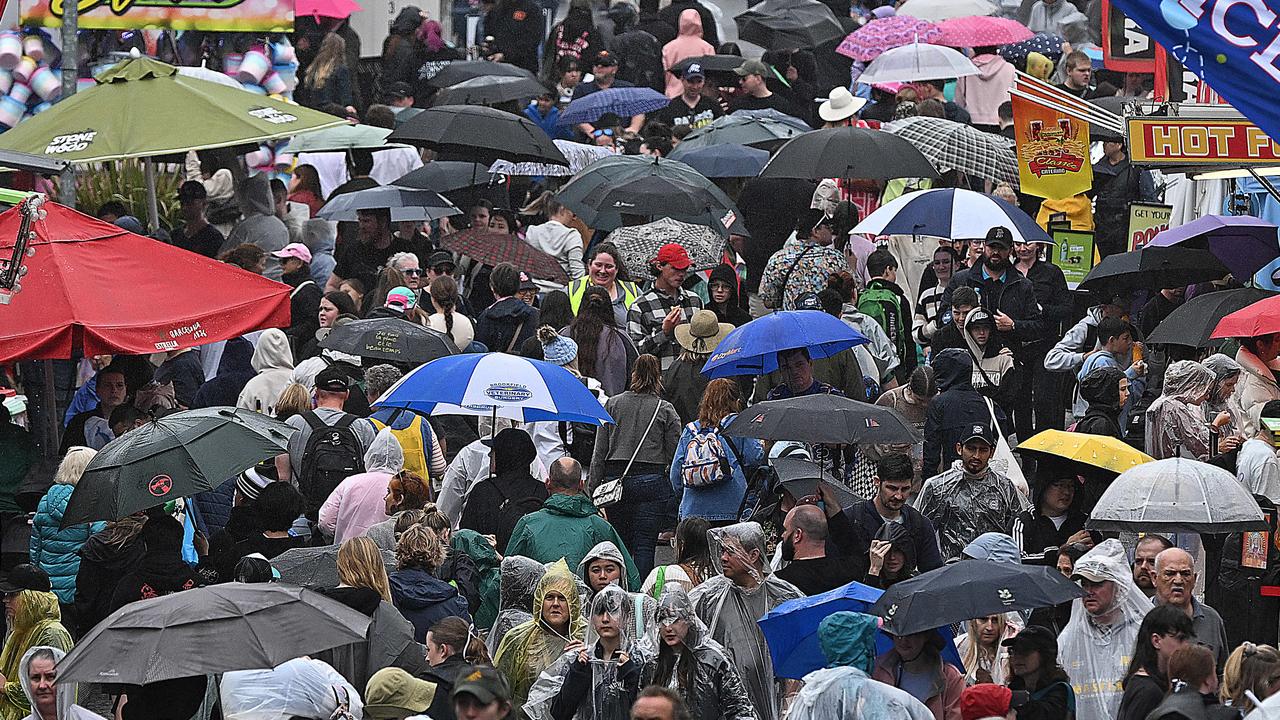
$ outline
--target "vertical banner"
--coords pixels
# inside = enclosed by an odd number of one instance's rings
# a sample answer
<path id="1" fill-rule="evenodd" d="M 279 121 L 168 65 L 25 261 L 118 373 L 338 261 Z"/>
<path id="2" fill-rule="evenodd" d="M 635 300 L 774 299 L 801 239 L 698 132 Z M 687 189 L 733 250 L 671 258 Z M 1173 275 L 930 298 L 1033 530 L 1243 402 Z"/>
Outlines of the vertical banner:
<path id="1" fill-rule="evenodd" d="M 1127 249 L 1131 251 L 1140 249 L 1149 243 L 1158 233 L 1168 229 L 1173 209 L 1171 205 L 1137 202 L 1129 202 Z"/>
<path id="2" fill-rule="evenodd" d="M 1155 43 L 1136 22 L 1129 18 L 1110 0 L 1102 0 L 1101 14 L 1102 22 L 1103 62 L 1106 69 L 1121 72 L 1134 72 L 1145 73 L 1154 72 L 1156 64 Z"/>
<path id="3" fill-rule="evenodd" d="M 1016 96 L 1012 98 L 1021 191 L 1030 195 L 1050 199 L 1061 199 L 1083 193 L 1092 186 L 1092 170 L 1089 153 L 1089 127 L 1087 122 L 1023 97 Z"/>
<path id="4" fill-rule="evenodd" d="M 1056 245 L 1053 255 L 1053 261 L 1062 271 L 1070 290 L 1075 290 L 1093 267 L 1095 262 L 1094 235 L 1093 231 L 1055 229 L 1051 236 Z"/>

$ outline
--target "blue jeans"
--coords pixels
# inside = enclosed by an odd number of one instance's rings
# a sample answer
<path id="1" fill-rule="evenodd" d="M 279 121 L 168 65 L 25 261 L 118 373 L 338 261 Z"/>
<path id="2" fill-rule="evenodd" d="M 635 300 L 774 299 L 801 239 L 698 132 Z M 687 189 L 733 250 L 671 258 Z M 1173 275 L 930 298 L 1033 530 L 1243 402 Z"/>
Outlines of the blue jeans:
<path id="1" fill-rule="evenodd" d="M 668 507 L 672 494 L 672 490 L 669 478 L 660 474 L 628 476 L 623 482 L 623 494 L 620 501 L 608 509 L 608 517 L 632 556 L 639 576 L 642 581 L 654 567 L 657 536 L 668 514 Z M 640 588 L 631 588 L 634 592 Z"/>

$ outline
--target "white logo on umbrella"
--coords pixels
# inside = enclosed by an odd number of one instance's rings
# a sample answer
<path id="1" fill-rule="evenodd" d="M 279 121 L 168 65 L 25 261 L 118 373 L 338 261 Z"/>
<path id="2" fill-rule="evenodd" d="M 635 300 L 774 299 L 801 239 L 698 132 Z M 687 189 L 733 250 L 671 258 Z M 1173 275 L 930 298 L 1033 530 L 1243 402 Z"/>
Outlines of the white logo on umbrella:
<path id="1" fill-rule="evenodd" d="M 87 149 L 96 137 L 97 131 L 88 130 L 80 132 L 55 136 L 46 147 L 45 154 L 61 154 L 81 151 Z"/>
<path id="2" fill-rule="evenodd" d="M 249 109 L 249 115 L 254 118 L 261 119 L 273 124 L 284 124 L 294 122 L 298 120 L 298 116 L 269 107 L 255 107 Z"/>
<path id="3" fill-rule="evenodd" d="M 1001 588 L 996 592 L 1001 602 L 1006 606 L 1011 606 L 1014 602 L 1013 592 L 1006 588 Z"/>
<path id="4" fill-rule="evenodd" d="M 484 391 L 485 395 L 497 401 L 502 402 L 514 403 L 526 401 L 533 397 L 533 393 L 525 385 L 516 383 L 495 383 L 489 385 Z"/>

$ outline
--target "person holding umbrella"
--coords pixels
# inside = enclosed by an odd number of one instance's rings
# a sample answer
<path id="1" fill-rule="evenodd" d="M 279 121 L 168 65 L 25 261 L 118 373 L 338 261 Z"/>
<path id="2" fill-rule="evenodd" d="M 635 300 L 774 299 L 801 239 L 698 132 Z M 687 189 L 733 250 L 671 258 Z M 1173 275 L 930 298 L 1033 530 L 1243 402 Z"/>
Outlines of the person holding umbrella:
<path id="1" fill-rule="evenodd" d="M 960 699 L 965 686 L 963 674 L 949 663 L 943 662 L 941 655 L 944 639 L 935 631 L 931 629 L 903 636 L 893 635 L 893 648 L 876 658 L 871 678 L 906 691 L 926 705 L 936 720 L 954 720 L 960 715 Z"/>

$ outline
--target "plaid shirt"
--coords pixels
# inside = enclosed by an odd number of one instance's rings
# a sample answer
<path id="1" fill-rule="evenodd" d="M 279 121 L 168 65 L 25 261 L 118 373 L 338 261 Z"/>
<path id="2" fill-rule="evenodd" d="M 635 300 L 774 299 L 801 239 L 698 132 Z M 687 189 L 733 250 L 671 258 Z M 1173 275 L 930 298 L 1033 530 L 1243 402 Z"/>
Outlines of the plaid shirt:
<path id="1" fill-rule="evenodd" d="M 681 288 L 677 299 L 655 288 L 651 288 L 640 296 L 630 308 L 628 314 L 628 331 L 640 353 L 653 355 L 659 358 L 664 371 L 669 368 L 678 353 L 673 334 L 669 335 L 663 332 L 663 320 L 673 307 L 678 305 L 684 309 L 684 322 L 688 322 L 695 311 L 704 307 L 702 299 L 694 292 Z"/>

